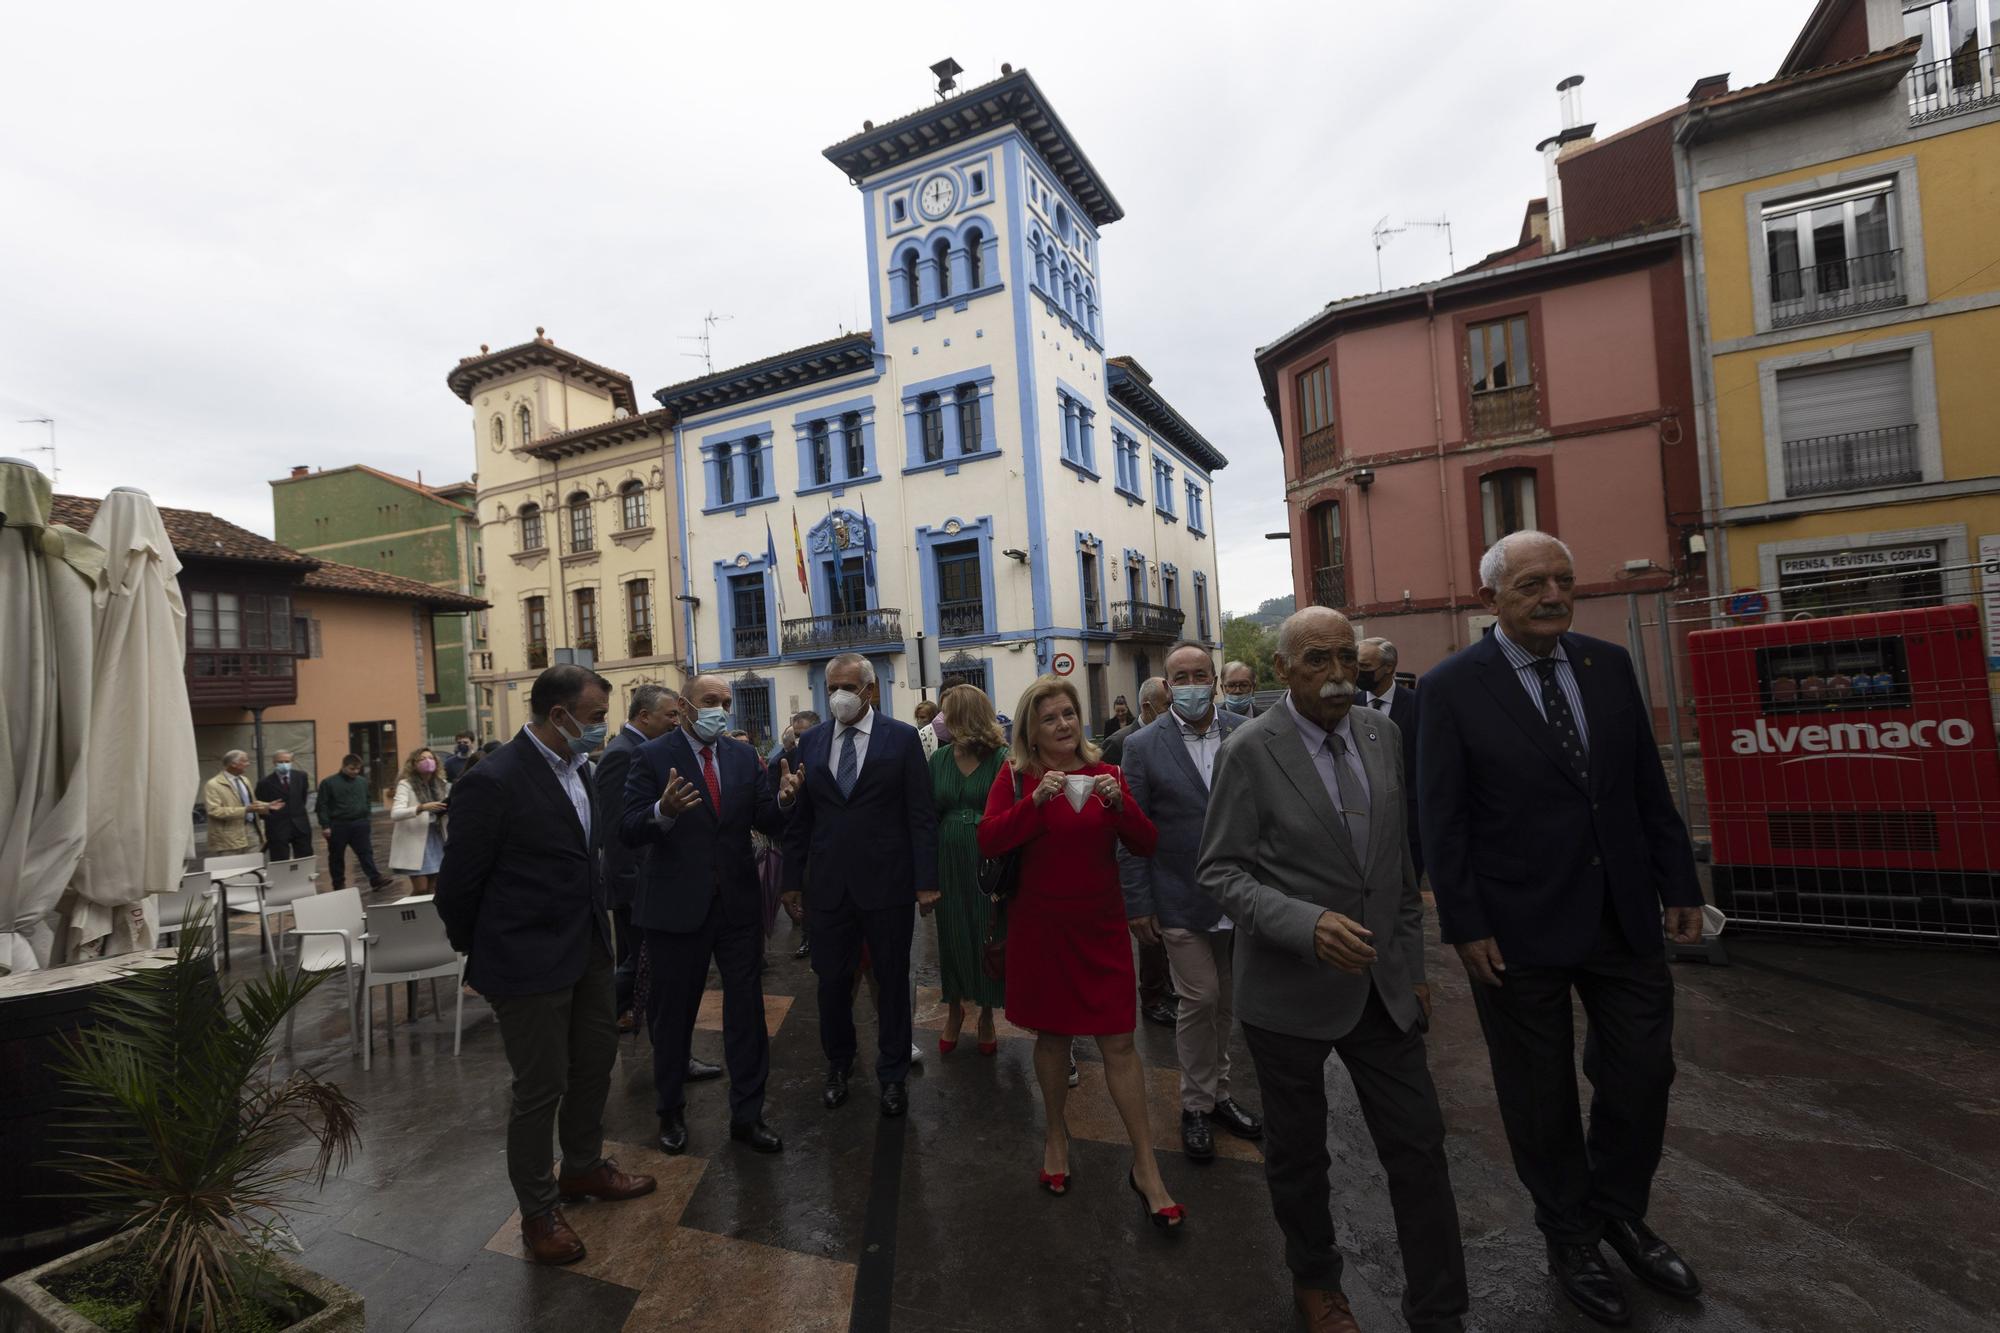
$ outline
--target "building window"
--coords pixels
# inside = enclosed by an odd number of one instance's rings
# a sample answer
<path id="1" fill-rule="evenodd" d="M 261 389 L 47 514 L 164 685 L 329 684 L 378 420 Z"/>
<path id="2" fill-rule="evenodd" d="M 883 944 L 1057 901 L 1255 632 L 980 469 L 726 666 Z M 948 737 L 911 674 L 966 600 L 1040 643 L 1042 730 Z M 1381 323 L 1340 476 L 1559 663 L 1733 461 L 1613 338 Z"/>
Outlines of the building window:
<path id="1" fill-rule="evenodd" d="M 950 244 L 948 239 L 942 237 L 933 243 L 932 254 L 936 273 L 937 295 L 940 300 L 948 298 L 951 294 Z"/>
<path id="2" fill-rule="evenodd" d="M 940 663 L 940 675 L 941 687 L 945 689 L 961 684 L 968 685 L 984 693 L 990 693 L 989 674 L 985 662 L 974 658 L 968 653 L 960 652 Z"/>
<path id="3" fill-rule="evenodd" d="M 772 682 L 751 674 L 732 684 L 732 709 L 737 726 L 747 733 L 753 745 L 761 752 L 773 741 Z"/>
<path id="4" fill-rule="evenodd" d="M 1200 484 L 1191 479 L 1185 482 L 1185 490 L 1187 502 L 1186 520 L 1189 530 L 1196 533 L 1205 532 L 1205 521 L 1203 513 L 1204 492 Z"/>
<path id="5" fill-rule="evenodd" d="M 1174 466 L 1163 459 L 1156 457 L 1153 462 L 1154 480 L 1154 503 L 1161 513 L 1171 517 L 1177 514 L 1174 484 Z"/>
<path id="6" fill-rule="evenodd" d="M 1161 600 L 1163 605 L 1173 608 L 1179 608 L 1180 600 L 1177 570 L 1170 566 L 1162 566 L 1160 574 Z"/>
<path id="7" fill-rule="evenodd" d="M 581 588 L 574 593 L 574 600 L 576 624 L 575 646 L 580 649 L 596 650 L 598 643 L 597 591 L 593 588 Z"/>
<path id="8" fill-rule="evenodd" d="M 1197 628 L 1197 638 L 1205 643 L 1211 640 L 1211 625 L 1208 598 L 1207 580 L 1204 572 L 1197 572 L 1194 577 L 1196 604 Z"/>
<path id="9" fill-rule="evenodd" d="M 651 656 L 654 652 L 654 622 L 649 579 L 639 578 L 628 581 L 625 586 L 626 606 L 629 637 L 629 653 L 635 657 Z"/>
<path id="10" fill-rule="evenodd" d="M 1536 395 L 1530 358 L 1528 317 L 1524 314 L 1467 327 L 1467 382 L 1470 390 L 1472 435 L 1481 436 L 1516 434 L 1536 429 Z"/>
<path id="11" fill-rule="evenodd" d="M 913 248 L 903 251 L 900 275 L 904 310 L 914 309 L 922 303 L 918 251 Z"/>
<path id="12" fill-rule="evenodd" d="M 643 483 L 631 479 L 620 486 L 621 514 L 623 529 L 629 531 L 648 527 L 648 508 Z"/>
<path id="13" fill-rule="evenodd" d="M 717 503 L 720 507 L 735 504 L 735 475 L 733 454 L 731 448 L 726 445 L 716 451 L 714 460 L 716 477 L 717 495 Z"/>
<path id="14" fill-rule="evenodd" d="M 1105 624 L 1102 601 L 1099 557 L 1095 547 L 1084 547 L 1079 551 L 1084 629 L 1103 629 Z"/>
<path id="15" fill-rule="evenodd" d="M 939 638 L 950 638 L 984 634 L 988 629 L 979 548 L 977 541 L 967 540 L 940 545 L 935 550 Z"/>
<path id="16" fill-rule="evenodd" d="M 941 461 L 944 456 L 944 418 L 939 394 L 928 393 L 921 396 L 918 402 L 922 445 L 922 461 L 927 462 Z"/>
<path id="17" fill-rule="evenodd" d="M 967 255 L 968 287 L 969 291 L 977 291 L 985 285 L 983 245 L 984 239 L 982 234 L 976 227 L 967 231 L 964 243 Z"/>
<path id="18" fill-rule="evenodd" d="M 192 592 L 188 598 L 191 647 L 208 649 L 238 649 L 242 647 L 240 602 L 238 596 L 230 593 Z"/>
<path id="19" fill-rule="evenodd" d="M 764 460 L 759 441 L 754 438 L 744 442 L 744 452 L 746 493 L 748 498 L 761 498 L 767 494 L 764 475 Z"/>
<path id="20" fill-rule="evenodd" d="M 527 448 L 532 441 L 532 421 L 530 409 L 526 404 L 522 404 L 517 410 L 517 419 L 520 447 Z"/>
<path id="21" fill-rule="evenodd" d="M 1537 528 L 1536 469 L 1516 468 L 1492 472 L 1480 479 L 1480 491 L 1484 546 L 1488 547 L 1510 533 Z"/>
<path id="22" fill-rule="evenodd" d="M 830 608 L 834 615 L 854 615 L 867 612 L 869 608 L 864 557 L 859 554 L 845 556 L 826 565 L 826 582 Z"/>
<path id="23" fill-rule="evenodd" d="M 1977 107 L 2000 95 L 2000 68 L 1995 65 L 2000 49 L 2000 4 L 1990 0 L 1904 0 L 1905 35 L 1922 39 L 1909 79 L 1911 116 L 1922 121 Z"/>
<path id="24" fill-rule="evenodd" d="M 1118 490 L 1134 499 L 1142 499 L 1140 488 L 1140 446 L 1135 438 L 1114 430 L 1115 468 L 1115 485 Z"/>
<path id="25" fill-rule="evenodd" d="M 1307 513 L 1307 548 L 1313 599 L 1316 604 L 1340 609 L 1347 605 L 1347 592 L 1345 584 L 1340 505 L 1330 500 L 1316 506 Z"/>
<path id="26" fill-rule="evenodd" d="M 955 390 L 955 401 L 959 434 L 959 453 L 964 454 L 976 454 L 982 451 L 983 445 L 979 399 L 979 392 L 976 386 L 964 385 Z"/>
<path id="27" fill-rule="evenodd" d="M 830 485 L 833 479 L 832 457 L 828 426 L 825 421 L 813 421 L 808 430 L 811 465 L 811 484 L 818 486 Z"/>
<path id="28" fill-rule="evenodd" d="M 1064 459 L 1094 476 L 1096 472 L 1094 457 L 1094 411 L 1077 398 L 1062 390 L 1058 390 L 1058 402 L 1062 420 L 1062 446 Z"/>
<path id="29" fill-rule="evenodd" d="M 1939 543 L 1918 543 L 1904 546 L 1780 556 L 1778 560 L 1780 603 L 1785 617 L 1808 613 L 1818 616 L 1851 614 L 1942 604 L 1946 598 Z M 1795 683 L 1798 694 L 1806 694 L 1825 682 L 1809 679 L 1815 672 L 1803 672 Z M 1908 681 L 1895 679 L 1876 683 L 1876 688 L 1886 693 Z M 1836 649 L 1851 649 L 1852 645 L 1836 645 Z"/>
<path id="30" fill-rule="evenodd" d="M 505 439 L 504 420 L 498 413 L 491 418 L 490 428 L 491 442 L 493 449 L 497 452 L 503 450 L 505 446 Z"/>
<path id="31" fill-rule="evenodd" d="M 867 476 L 869 469 L 860 413 L 851 413 L 845 415 L 842 420 L 844 445 L 846 457 L 846 478 L 851 480 Z"/>
<path id="32" fill-rule="evenodd" d="M 569 496 L 568 507 L 570 549 L 572 553 L 586 552 L 594 549 L 594 524 L 591 500 L 587 493 L 579 491 Z"/>
<path id="33" fill-rule="evenodd" d="M 488 641 L 490 625 L 488 610 L 479 610 L 474 617 L 474 627 L 475 641 L 482 644 Z"/>
<path id="34" fill-rule="evenodd" d="M 533 596 L 525 599 L 523 605 L 529 668 L 540 669 L 548 666 L 546 599 L 542 596 Z"/>
<path id="35" fill-rule="evenodd" d="M 541 511 L 538 505 L 530 503 L 521 506 L 519 511 L 520 533 L 520 549 L 524 552 L 539 551 L 545 549 L 546 542 Z"/>
<path id="36" fill-rule="evenodd" d="M 1335 464 L 1336 454 L 1330 362 L 1323 362 L 1298 376 L 1298 406 L 1300 441 L 1300 476 L 1309 476 L 1328 470 Z"/>
<path id="37" fill-rule="evenodd" d="M 1904 299 L 1900 251 L 1897 247 L 1893 182 L 1881 181 L 1806 199 L 1772 204 L 1763 209 L 1764 240 L 1767 257 L 1771 323 L 1774 327 L 1803 323 L 1856 312 L 1901 305 Z"/>
<path id="38" fill-rule="evenodd" d="M 1847 360 L 1838 364 L 1777 371 L 1776 381 L 1786 497 L 1794 497 L 1864 489 L 1923 480 L 1910 353 L 1900 353 Z"/>
<path id="39" fill-rule="evenodd" d="M 1128 557 L 1126 567 L 1128 600 L 1137 603 L 1144 603 L 1148 601 L 1148 581 L 1142 557 Z"/>
<path id="40" fill-rule="evenodd" d="M 768 603 L 765 575 L 761 573 L 730 575 L 729 592 L 731 603 L 731 656 L 736 659 L 759 658 L 770 654 Z"/>

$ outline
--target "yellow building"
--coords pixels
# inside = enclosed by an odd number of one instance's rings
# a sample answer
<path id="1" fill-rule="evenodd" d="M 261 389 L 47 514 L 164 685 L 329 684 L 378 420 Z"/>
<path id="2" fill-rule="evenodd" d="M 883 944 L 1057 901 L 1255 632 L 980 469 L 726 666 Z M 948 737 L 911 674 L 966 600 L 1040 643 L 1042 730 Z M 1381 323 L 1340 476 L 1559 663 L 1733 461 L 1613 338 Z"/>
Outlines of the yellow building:
<path id="1" fill-rule="evenodd" d="M 2000 557 L 2000 450 L 1991 406 L 2000 366 L 2000 87 L 1994 47 L 2000 0 L 1820 0 L 1775 79 L 1731 93 L 1724 77 L 1698 83 L 1675 136 L 1684 216 L 1693 220 L 1692 304 L 1698 393 L 1705 402 L 1704 490 L 1712 587 L 1764 590 L 1774 616 L 1968 600 L 1980 590 L 1973 564 Z"/>
<path id="2" fill-rule="evenodd" d="M 497 737 L 508 737 L 528 719 L 528 688 L 541 669 L 559 660 L 591 665 L 614 684 L 613 715 L 622 719 L 633 687 L 643 683 L 680 684 L 671 611 L 659 603 L 681 580 L 674 517 L 672 416 L 663 409 L 639 413 L 630 377 L 558 348 L 539 327 L 529 343 L 462 359 L 447 376 L 447 386 L 473 409 L 479 592 L 491 603 L 470 674 Z"/>

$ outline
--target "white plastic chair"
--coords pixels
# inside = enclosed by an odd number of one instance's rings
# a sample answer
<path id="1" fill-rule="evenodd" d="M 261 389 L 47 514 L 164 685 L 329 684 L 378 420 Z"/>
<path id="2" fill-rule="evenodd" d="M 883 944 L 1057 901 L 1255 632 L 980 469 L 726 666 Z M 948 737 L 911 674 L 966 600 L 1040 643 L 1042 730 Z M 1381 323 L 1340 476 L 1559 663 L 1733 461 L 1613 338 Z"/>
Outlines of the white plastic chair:
<path id="1" fill-rule="evenodd" d="M 270 941 L 261 920 L 263 894 L 266 881 L 266 860 L 263 852 L 254 851 L 206 857 L 202 869 L 209 874 L 220 893 L 224 913 L 221 925 L 224 935 L 220 945 L 226 963 L 229 956 L 227 935 L 228 913 L 255 913 L 260 915 L 260 947 L 267 950 Z"/>
<path id="2" fill-rule="evenodd" d="M 356 1022 L 354 968 L 366 967 L 368 936 L 359 889 L 350 888 L 296 899 L 291 905 L 296 925 L 288 934 L 296 940 L 295 973 L 340 971 L 345 987 L 351 1046 L 360 1048 L 360 1025 Z M 287 1021 L 286 1050 L 291 1050 L 296 1009 Z"/>
<path id="3" fill-rule="evenodd" d="M 456 1004 L 453 1054 L 459 1055 L 462 1037 L 464 957 L 452 948 L 432 897 L 419 895 L 376 906 L 365 957 L 362 998 L 363 1070 L 372 1067 L 372 993 L 379 986 L 390 986 L 388 1017 L 393 1024 L 393 987 L 400 983 L 429 979 L 434 1012 L 438 1012 L 436 978 L 452 977 Z M 410 1016 L 414 1018 L 414 1003 L 410 1005 Z"/>
<path id="4" fill-rule="evenodd" d="M 295 900 L 315 894 L 317 886 L 316 859 L 310 856 L 296 859 L 270 862 L 266 868 L 267 882 L 264 887 L 260 907 L 264 937 L 274 943 L 274 965 L 283 967 L 282 943 L 284 936 L 275 930 L 276 919 L 291 913 Z"/>
<path id="5" fill-rule="evenodd" d="M 219 934 L 221 925 L 215 887 L 209 872 L 195 871 L 183 874 L 176 892 L 154 895 L 157 916 L 156 935 L 161 942 L 170 936 L 206 925 Z M 211 940 L 211 949 L 215 947 L 215 941 Z"/>

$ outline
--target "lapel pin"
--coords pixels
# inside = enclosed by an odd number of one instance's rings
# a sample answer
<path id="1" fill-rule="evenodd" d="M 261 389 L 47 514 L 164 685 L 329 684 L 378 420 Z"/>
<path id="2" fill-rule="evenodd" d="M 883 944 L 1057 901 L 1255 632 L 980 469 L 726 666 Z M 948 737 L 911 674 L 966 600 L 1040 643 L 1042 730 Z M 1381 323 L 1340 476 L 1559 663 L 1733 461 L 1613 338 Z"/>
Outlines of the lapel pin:
<path id="1" fill-rule="evenodd" d="M 1592 659 L 1587 656 L 1583 660 L 1583 665 L 1587 667 L 1592 666 Z"/>
<path id="2" fill-rule="evenodd" d="M 1376 734 L 1371 732 L 1372 733 L 1368 733 L 1368 738 L 1370 741 L 1374 741 L 1377 739 Z"/>

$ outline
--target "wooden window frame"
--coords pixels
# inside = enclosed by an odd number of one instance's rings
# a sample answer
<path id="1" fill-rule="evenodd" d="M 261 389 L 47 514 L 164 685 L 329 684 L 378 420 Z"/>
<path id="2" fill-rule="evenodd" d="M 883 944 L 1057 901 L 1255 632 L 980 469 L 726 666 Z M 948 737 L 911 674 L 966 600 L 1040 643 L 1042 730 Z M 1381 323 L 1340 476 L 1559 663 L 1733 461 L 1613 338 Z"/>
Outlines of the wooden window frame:
<path id="1" fill-rule="evenodd" d="M 1302 479 L 1332 470 L 1339 464 L 1341 432 L 1339 424 L 1337 367 L 1334 349 L 1328 346 L 1323 357 L 1293 375 L 1292 408 L 1296 441 L 1294 457 L 1297 478 Z M 1326 419 L 1309 432 L 1306 408 L 1306 390 L 1312 376 L 1325 372 Z M 1318 455 L 1324 446 L 1324 458 L 1315 457 L 1309 467 L 1308 452 Z"/>
<path id="2" fill-rule="evenodd" d="M 1544 340 L 1542 302 L 1540 296 L 1528 296 L 1512 301 L 1455 312 L 1452 318 L 1457 401 L 1460 415 L 1461 443 L 1549 432 L 1551 421 L 1549 407 L 1549 369 Z M 1470 328 L 1491 324 L 1516 317 L 1526 318 L 1533 423 L 1524 430 L 1481 432 L 1474 429 L 1474 407 L 1467 339 Z"/>
<path id="3" fill-rule="evenodd" d="M 1466 545 L 1475 589 L 1478 585 L 1478 564 L 1489 544 L 1484 541 L 1484 526 L 1481 487 L 1485 479 L 1501 472 L 1524 471 L 1533 472 L 1537 530 L 1560 537 L 1555 480 L 1555 457 L 1553 453 L 1531 454 L 1510 453 L 1497 455 L 1465 468 L 1461 475 L 1466 519 Z"/>

